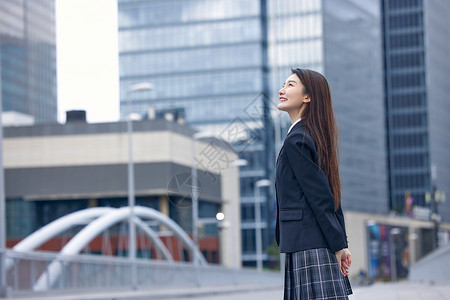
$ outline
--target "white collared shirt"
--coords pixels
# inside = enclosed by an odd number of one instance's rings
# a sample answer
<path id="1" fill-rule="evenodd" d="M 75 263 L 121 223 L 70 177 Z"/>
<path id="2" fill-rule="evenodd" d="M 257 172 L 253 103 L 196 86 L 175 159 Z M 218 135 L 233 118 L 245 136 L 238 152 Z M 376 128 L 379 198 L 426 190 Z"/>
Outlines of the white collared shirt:
<path id="1" fill-rule="evenodd" d="M 301 118 L 300 118 L 296 120 L 290 127 L 287 133 L 288 135 L 289 133 L 294 126 L 300 121 L 301 121 Z"/>

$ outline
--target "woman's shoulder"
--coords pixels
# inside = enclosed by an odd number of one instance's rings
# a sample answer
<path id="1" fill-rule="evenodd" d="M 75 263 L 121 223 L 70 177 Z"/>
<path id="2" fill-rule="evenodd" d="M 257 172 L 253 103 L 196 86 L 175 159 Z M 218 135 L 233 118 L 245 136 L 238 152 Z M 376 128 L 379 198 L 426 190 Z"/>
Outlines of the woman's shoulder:
<path id="1" fill-rule="evenodd" d="M 289 146 L 293 146 L 304 145 L 310 147 L 315 150 L 315 144 L 313 139 L 311 135 L 304 124 L 299 125 L 301 126 L 295 126 L 287 136 L 285 140 L 285 144 Z"/>

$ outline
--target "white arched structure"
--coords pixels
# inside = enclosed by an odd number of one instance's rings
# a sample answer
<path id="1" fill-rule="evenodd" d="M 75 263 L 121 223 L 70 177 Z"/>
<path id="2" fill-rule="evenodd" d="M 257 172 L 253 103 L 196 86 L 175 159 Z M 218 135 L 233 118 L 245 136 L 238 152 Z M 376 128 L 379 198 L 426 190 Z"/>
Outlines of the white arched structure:
<path id="1" fill-rule="evenodd" d="M 105 230 L 114 225 L 128 218 L 130 213 L 130 207 L 123 207 L 118 209 L 109 208 L 108 211 L 104 211 L 103 214 L 93 221 L 70 240 L 60 252 L 59 256 L 68 255 L 76 255 L 97 236 Z M 207 263 L 202 254 L 182 228 L 167 216 L 151 208 L 136 206 L 134 210 L 135 217 L 134 221 L 139 227 L 144 228 L 144 232 L 148 235 L 152 229 L 143 222 L 136 218 L 153 219 L 165 225 L 172 230 L 175 234 L 189 250 L 194 261 L 197 259 L 200 264 L 206 265 Z M 46 271 L 40 277 L 34 286 L 34 290 L 44 290 L 53 285 L 56 280 L 60 275 L 61 271 L 61 265 L 56 258 L 48 267 Z M 40 234 L 38 240 L 43 239 L 48 237 L 50 230 Z M 159 249 L 164 253 L 169 253 L 162 243 L 158 246 L 163 246 Z M 31 245 L 39 243 L 35 241 L 34 243 L 28 242 Z M 149 238 L 156 237 L 150 233 Z"/>
<path id="2" fill-rule="evenodd" d="M 153 243 L 156 249 L 157 253 L 157 257 L 161 257 L 161 253 L 166 260 L 173 262 L 173 260 L 172 256 L 169 251 L 159 237 L 157 233 L 138 217 L 134 217 L 134 221 L 139 228 L 148 236 Z"/>
<path id="3" fill-rule="evenodd" d="M 74 226 L 87 224 L 96 218 L 112 211 L 116 209 L 113 208 L 105 207 L 96 207 L 78 211 L 67 215 L 60 218 L 50 223 L 36 231 L 24 239 L 12 248 L 16 251 L 30 251 L 37 248 L 47 241 L 56 236 L 69 229 Z"/>
<path id="4" fill-rule="evenodd" d="M 75 226 L 89 224 L 92 220 L 115 210 L 117 208 L 103 207 L 95 207 L 78 211 L 62 217 L 50 223 L 31 234 L 13 247 L 13 250 L 23 252 L 32 251 L 54 237 Z M 146 234 L 153 243 L 157 252 L 158 257 L 162 256 L 167 260 L 171 262 L 173 261 L 171 254 L 162 242 L 157 233 L 141 220 L 139 218 L 135 218 L 136 225 L 146 233 Z M 8 270 L 12 267 L 14 263 L 12 259 L 6 259 L 6 269 Z"/>
<path id="5" fill-rule="evenodd" d="M 105 207 L 96 207 L 78 211 L 62 217 L 46 225 L 25 238 L 13 247 L 13 250 L 23 252 L 32 251 L 54 237 L 75 226 L 87 224 L 96 218 L 112 211 L 116 209 L 113 208 Z M 13 264 L 13 260 L 7 258 L 6 267 L 8 270 Z"/>

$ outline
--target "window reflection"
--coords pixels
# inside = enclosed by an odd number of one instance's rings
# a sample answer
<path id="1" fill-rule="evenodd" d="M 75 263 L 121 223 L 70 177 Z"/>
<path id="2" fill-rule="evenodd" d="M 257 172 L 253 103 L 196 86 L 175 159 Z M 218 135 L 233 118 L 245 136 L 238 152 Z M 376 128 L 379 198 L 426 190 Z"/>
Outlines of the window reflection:
<path id="1" fill-rule="evenodd" d="M 176 23 L 182 23 L 204 21 L 221 20 L 229 18 L 236 18 L 252 16 L 258 16 L 260 9 L 259 4 L 259 0 L 242 0 L 238 1 L 220 0 L 198 0 L 196 1 L 179 1 L 166 3 L 162 2 L 154 3 L 150 3 L 147 5 L 140 3 L 138 7 L 133 7 L 127 8 L 124 2 L 119 2 L 119 14 L 118 21 L 121 28 L 137 26 L 152 25 L 158 25 Z"/>
<path id="2" fill-rule="evenodd" d="M 322 5 L 322 1 L 312 0 L 286 0 L 282 1 L 276 0 L 269 0 L 268 3 L 271 14 L 276 15 L 284 14 L 301 13 L 307 11 L 320 10 Z"/>
<path id="3" fill-rule="evenodd" d="M 119 33 L 119 47 L 121 52 L 127 51 L 150 50 L 165 48 L 175 48 L 199 46 L 209 46 L 217 44 L 257 41 L 261 39 L 259 20 L 258 18 L 244 20 L 215 23 L 193 24 L 176 25 L 165 27 L 149 28 L 128 30 L 122 29 Z"/>
<path id="4" fill-rule="evenodd" d="M 295 39 L 301 39 L 318 37 L 322 37 L 322 19 L 321 15 L 317 13 L 302 15 L 295 15 L 283 18 L 275 19 L 272 24 L 270 32 L 270 38 L 279 41 L 283 41 Z"/>
<path id="5" fill-rule="evenodd" d="M 279 44 L 271 48 L 269 55 L 276 58 L 279 65 L 287 66 L 291 65 L 302 65 L 319 62 L 323 62 L 323 53 L 322 49 L 323 45 L 322 39 L 318 38 L 313 40 L 289 43 L 285 43 Z"/>
<path id="6" fill-rule="evenodd" d="M 255 43 L 250 45 L 226 46 L 218 48 L 204 48 L 186 49 L 182 51 L 177 50 L 171 51 L 143 53 L 142 54 L 122 55 L 120 62 L 121 73 L 122 77 L 133 75 L 146 75 L 186 71 L 201 71 L 225 68 L 233 68 L 252 67 L 260 65 L 261 61 L 261 56 L 260 45 Z"/>

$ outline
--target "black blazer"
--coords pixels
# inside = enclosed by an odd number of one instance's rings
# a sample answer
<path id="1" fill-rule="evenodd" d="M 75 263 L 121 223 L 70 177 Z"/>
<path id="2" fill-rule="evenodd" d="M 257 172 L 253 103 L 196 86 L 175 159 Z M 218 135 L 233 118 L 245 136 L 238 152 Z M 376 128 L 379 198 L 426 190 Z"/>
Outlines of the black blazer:
<path id="1" fill-rule="evenodd" d="M 348 247 L 343 214 L 341 207 L 335 212 L 334 198 L 325 174 L 318 165 L 317 151 L 313 139 L 302 122 L 300 121 L 291 129 L 286 138 L 278 156 L 276 166 L 276 180 L 275 184 L 277 200 L 276 239 L 280 252 L 285 253 L 318 248 L 329 248 L 333 253 Z"/>

